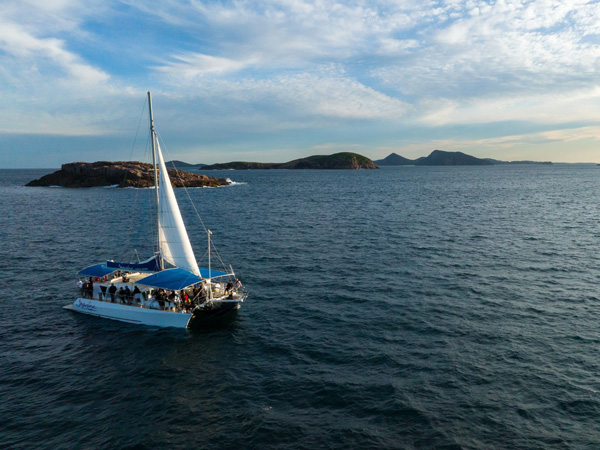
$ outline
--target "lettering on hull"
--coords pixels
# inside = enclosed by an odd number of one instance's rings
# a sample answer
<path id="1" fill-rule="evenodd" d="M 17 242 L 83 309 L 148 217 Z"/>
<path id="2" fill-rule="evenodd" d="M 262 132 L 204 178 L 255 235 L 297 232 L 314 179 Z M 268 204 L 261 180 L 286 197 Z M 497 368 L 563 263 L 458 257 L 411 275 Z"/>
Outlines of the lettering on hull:
<path id="1" fill-rule="evenodd" d="M 84 310 L 89 311 L 96 312 L 97 310 L 95 305 L 91 303 L 85 301 L 81 299 L 78 299 L 77 302 L 76 306 Z"/>

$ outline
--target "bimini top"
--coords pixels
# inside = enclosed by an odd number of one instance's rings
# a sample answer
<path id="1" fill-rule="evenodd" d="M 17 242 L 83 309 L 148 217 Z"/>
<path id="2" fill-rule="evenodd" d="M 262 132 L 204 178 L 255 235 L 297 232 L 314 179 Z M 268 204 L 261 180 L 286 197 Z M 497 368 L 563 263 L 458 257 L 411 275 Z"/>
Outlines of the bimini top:
<path id="1" fill-rule="evenodd" d="M 208 269 L 200 268 L 201 278 L 195 275 L 182 269 L 176 268 L 172 268 L 161 271 L 139 280 L 135 282 L 137 284 L 171 290 L 180 290 L 200 282 L 205 278 L 208 278 L 209 272 Z M 211 278 L 227 275 L 229 273 L 212 270 L 211 269 L 210 274 Z"/>
<path id="2" fill-rule="evenodd" d="M 115 270 L 124 270 L 146 272 L 157 272 L 161 270 L 160 258 L 158 254 L 146 260 L 138 263 L 126 263 L 110 261 L 106 261 L 106 266 Z"/>
<path id="3" fill-rule="evenodd" d="M 88 267 L 80 271 L 78 274 L 82 275 L 98 277 L 102 277 L 111 273 L 117 270 L 125 270 L 143 272 L 157 272 L 161 270 L 159 256 L 156 255 L 146 260 L 138 263 L 126 263 L 111 261 L 106 261 L 106 263 L 98 264 Z"/>
<path id="4" fill-rule="evenodd" d="M 109 274 L 113 272 L 118 269 L 113 268 L 109 268 L 106 264 L 102 263 L 103 264 L 98 264 L 90 266 L 82 270 L 77 274 L 82 275 L 96 277 L 102 277 Z"/>

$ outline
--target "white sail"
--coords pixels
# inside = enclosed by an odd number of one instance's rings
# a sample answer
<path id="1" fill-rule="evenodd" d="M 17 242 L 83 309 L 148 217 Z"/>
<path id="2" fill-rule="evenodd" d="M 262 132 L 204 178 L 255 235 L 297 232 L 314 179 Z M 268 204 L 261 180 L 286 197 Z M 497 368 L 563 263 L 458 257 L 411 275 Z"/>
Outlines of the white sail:
<path id="1" fill-rule="evenodd" d="M 171 264 L 179 268 L 194 274 L 200 277 L 200 272 L 191 245 L 169 177 L 159 144 L 156 138 L 156 151 L 158 159 L 159 169 L 158 219 L 159 247 L 162 257 Z"/>

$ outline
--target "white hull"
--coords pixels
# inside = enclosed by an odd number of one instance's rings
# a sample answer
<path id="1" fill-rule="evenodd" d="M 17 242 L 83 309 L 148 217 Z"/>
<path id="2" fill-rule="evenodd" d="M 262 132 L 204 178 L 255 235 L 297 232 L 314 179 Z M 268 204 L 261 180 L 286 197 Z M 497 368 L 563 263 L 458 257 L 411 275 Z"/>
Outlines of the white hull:
<path id="1" fill-rule="evenodd" d="M 99 317 L 111 319 L 129 323 L 161 327 L 167 327 L 186 328 L 192 315 L 188 313 L 181 313 L 159 310 L 102 301 L 90 299 L 77 298 L 73 304 L 63 307 L 69 310 Z"/>

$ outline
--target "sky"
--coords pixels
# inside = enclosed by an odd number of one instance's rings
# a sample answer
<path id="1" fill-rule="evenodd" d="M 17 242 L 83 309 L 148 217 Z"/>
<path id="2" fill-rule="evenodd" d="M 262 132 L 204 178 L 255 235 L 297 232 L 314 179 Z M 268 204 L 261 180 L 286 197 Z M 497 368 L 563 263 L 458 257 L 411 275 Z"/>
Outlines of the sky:
<path id="1" fill-rule="evenodd" d="M 283 162 L 312 155 L 351 151 L 379 160 L 393 152 L 412 159 L 439 149 L 504 160 L 529 160 L 563 162 L 600 162 L 600 0 L 578 0 L 370 0 L 267 0 L 263 1 L 143 0 L 3 0 L 0 4 L 0 168 L 53 168 L 67 162 L 140 159 L 136 144 L 147 145 L 146 91 L 152 91 L 155 124 L 168 158 L 197 164 L 236 161 Z"/>

